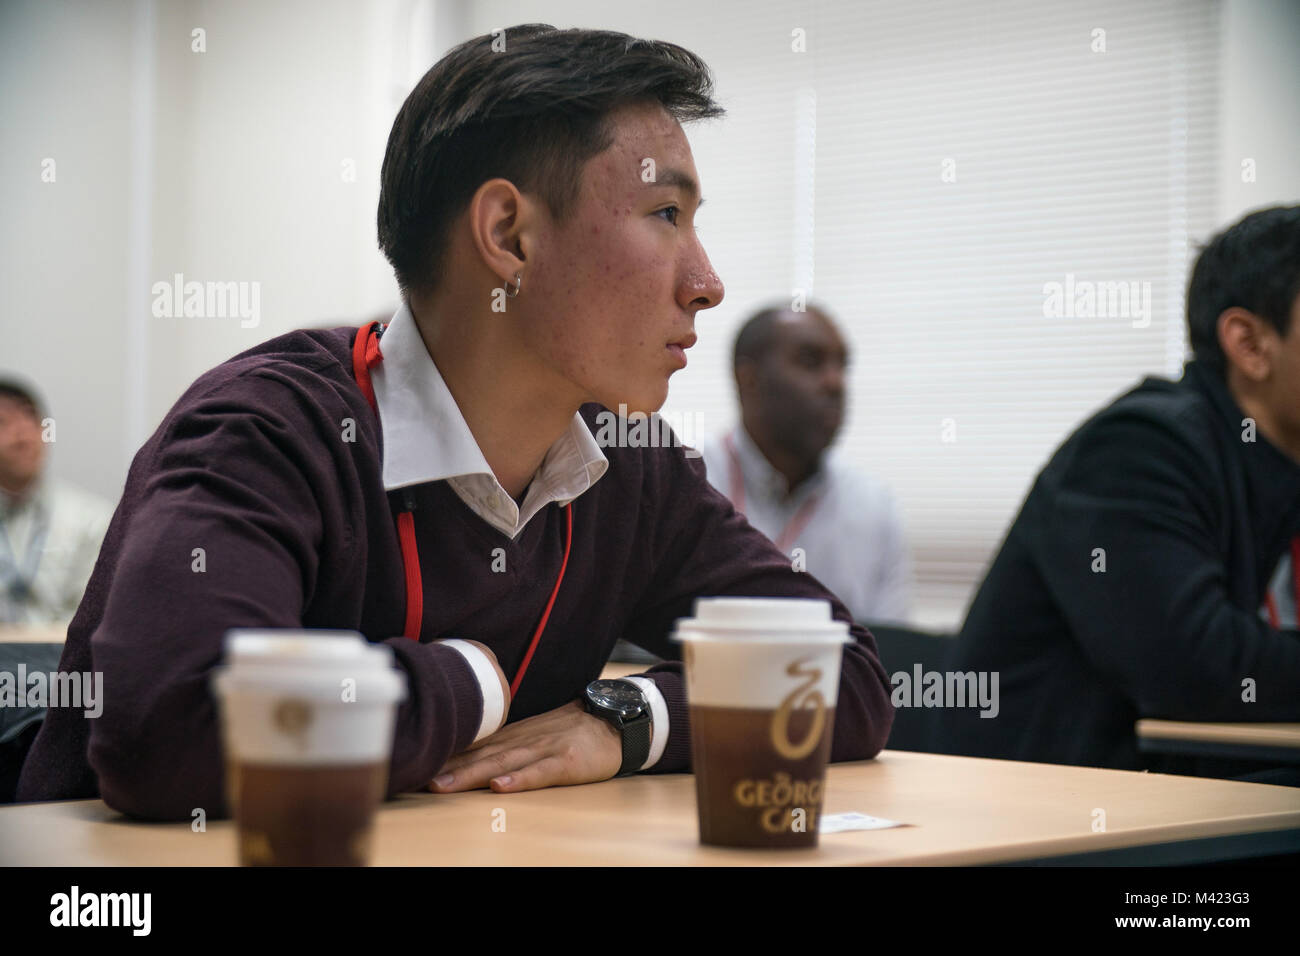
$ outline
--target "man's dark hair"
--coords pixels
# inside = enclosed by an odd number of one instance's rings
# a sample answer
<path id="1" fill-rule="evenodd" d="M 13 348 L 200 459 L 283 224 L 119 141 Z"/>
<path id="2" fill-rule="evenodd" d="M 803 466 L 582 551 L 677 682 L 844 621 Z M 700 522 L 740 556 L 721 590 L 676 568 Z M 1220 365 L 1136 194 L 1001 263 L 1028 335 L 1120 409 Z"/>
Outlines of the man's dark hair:
<path id="1" fill-rule="evenodd" d="M 772 345 L 778 320 L 780 316 L 789 311 L 788 307 L 765 307 L 746 320 L 737 334 L 733 344 L 733 373 L 745 361 L 760 362 L 769 351 Z"/>
<path id="2" fill-rule="evenodd" d="M 1217 321 L 1222 312 L 1233 306 L 1243 308 L 1269 321 L 1284 338 L 1288 333 L 1291 309 L 1300 291 L 1300 206 L 1274 207 L 1254 212 L 1212 238 L 1202 249 L 1191 274 L 1187 294 L 1187 319 L 1191 344 L 1196 359 L 1222 373 L 1226 371 L 1226 360 L 1218 340 Z"/>
<path id="3" fill-rule="evenodd" d="M 761 309 L 752 315 L 742 326 L 733 343 L 733 372 L 745 361 L 760 362 L 771 349 L 780 318 L 792 311 L 790 305 L 772 305 Z M 809 303 L 804 311 L 821 316 L 829 321 L 826 311 Z"/>
<path id="4" fill-rule="evenodd" d="M 21 404 L 28 406 L 34 417 L 38 418 L 42 417 L 42 404 L 34 389 L 15 379 L 0 379 L 0 398 L 8 398 L 16 401 Z"/>
<path id="5" fill-rule="evenodd" d="M 552 218 L 562 222 L 577 199 L 585 162 L 612 145 L 614 132 L 608 115 L 624 106 L 658 102 L 679 122 L 721 116 L 724 111 L 712 98 L 712 76 L 700 57 L 674 44 L 638 39 L 618 32 L 558 29 L 545 24 L 525 24 L 469 40 L 452 49 L 425 74 L 402 106 L 392 128 L 382 169 L 378 219 L 378 243 L 393 267 L 403 295 L 434 290 L 443 277 L 450 227 L 482 183 L 497 176 L 511 181 L 523 192 L 540 194 Z"/>

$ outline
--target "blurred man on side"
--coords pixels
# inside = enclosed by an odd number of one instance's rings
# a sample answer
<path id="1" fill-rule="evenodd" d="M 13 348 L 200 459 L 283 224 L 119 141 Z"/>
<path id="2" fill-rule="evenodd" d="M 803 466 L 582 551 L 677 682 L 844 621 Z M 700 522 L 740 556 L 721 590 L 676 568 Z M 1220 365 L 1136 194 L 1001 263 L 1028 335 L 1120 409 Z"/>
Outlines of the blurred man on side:
<path id="1" fill-rule="evenodd" d="M 1231 722 L 1300 720 L 1300 639 L 1293 619 L 1268 621 L 1269 583 L 1300 530 L 1300 206 L 1256 211 L 1211 240 L 1198 257 L 1187 291 L 1187 317 L 1194 356 L 1178 382 L 1149 378 L 1077 429 L 1039 475 L 970 609 L 951 669 L 1000 672 L 1001 706 L 996 720 L 960 708 L 944 711 L 940 747 L 961 754 L 1114 768 L 1234 775 L 1247 767 L 1139 752 L 1134 725 L 1139 717 Z M 1278 583 L 1294 592 L 1293 577 Z"/>
<path id="2" fill-rule="evenodd" d="M 808 571 L 840 598 L 858 620 L 877 623 L 906 621 L 910 611 L 910 568 L 899 510 L 888 488 L 880 481 L 827 455 L 845 416 L 848 347 L 832 320 L 818 308 L 799 312 L 777 307 L 759 310 L 743 326 L 734 343 L 733 365 L 742 422 L 726 435 L 701 447 L 710 480 L 755 527 L 771 538 L 799 569 Z"/>
<path id="3" fill-rule="evenodd" d="M 112 512 L 111 506 L 101 500 L 44 474 L 46 451 L 40 403 L 30 389 L 17 381 L 0 381 L 0 625 L 51 626 L 67 625 L 78 607 L 100 549 Z"/>

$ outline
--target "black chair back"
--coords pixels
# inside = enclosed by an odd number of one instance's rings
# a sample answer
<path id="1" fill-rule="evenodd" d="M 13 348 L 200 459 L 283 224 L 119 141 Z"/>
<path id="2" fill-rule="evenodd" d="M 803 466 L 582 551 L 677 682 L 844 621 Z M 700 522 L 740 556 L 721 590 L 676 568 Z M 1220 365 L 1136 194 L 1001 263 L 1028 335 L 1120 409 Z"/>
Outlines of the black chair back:
<path id="1" fill-rule="evenodd" d="M 956 645 L 955 637 L 945 634 L 936 634 L 894 625 L 866 624 L 876 639 L 882 663 L 891 679 L 891 689 L 898 685 L 892 681 L 893 675 L 903 672 L 908 675 L 909 687 L 919 665 L 922 674 L 931 671 L 945 672 L 951 650 Z M 929 752 L 935 752 L 939 723 L 938 709 L 909 706 L 896 707 L 894 724 L 886 747 L 890 749 Z"/>
<path id="2" fill-rule="evenodd" d="M 13 705 L 0 706 L 0 803 L 12 803 L 22 765 L 44 719 L 46 710 L 44 706 L 18 705 L 16 694 Z M 15 692 L 20 678 L 39 671 L 48 674 L 57 671 L 64 647 L 61 643 L 16 643 L 0 642 L 0 672 L 13 681 Z"/>

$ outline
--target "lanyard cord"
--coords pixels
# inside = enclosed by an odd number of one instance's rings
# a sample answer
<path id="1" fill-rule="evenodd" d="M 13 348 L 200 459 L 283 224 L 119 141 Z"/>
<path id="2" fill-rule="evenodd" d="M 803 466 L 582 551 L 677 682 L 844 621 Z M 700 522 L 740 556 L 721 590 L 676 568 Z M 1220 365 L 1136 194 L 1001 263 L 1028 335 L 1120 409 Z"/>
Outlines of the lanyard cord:
<path id="1" fill-rule="evenodd" d="M 49 527 L 49 516 L 38 501 L 30 505 L 34 510 L 33 516 L 34 530 L 28 542 L 25 557 L 20 559 L 10 540 L 3 520 L 0 520 L 0 540 L 4 545 L 3 553 L 0 553 L 0 570 L 7 564 L 12 564 L 12 577 L 7 586 L 14 599 L 21 600 L 32 594 L 36 576 L 44 553 Z M 0 583 L 9 575 L 0 574 Z"/>
<path id="2" fill-rule="evenodd" d="M 1291 540 L 1291 553 L 1292 571 L 1296 613 L 1300 617 L 1300 536 Z M 1280 617 L 1276 602 L 1271 592 L 1266 592 L 1265 599 L 1270 624 L 1276 631 L 1281 629 Z"/>
<path id="3" fill-rule="evenodd" d="M 810 521 L 820 502 L 821 494 L 814 494 L 808 498 L 792 517 L 778 536 L 775 542 L 779 550 L 785 552 L 794 542 Z M 736 510 L 743 514 L 745 506 L 744 477 L 742 472 L 740 459 L 730 434 L 724 437 L 724 444 L 730 460 L 730 497 Z"/>
<path id="4" fill-rule="evenodd" d="M 415 507 L 414 495 L 409 488 L 403 490 L 404 511 L 396 517 L 406 582 L 407 604 L 404 636 L 419 641 L 423 617 L 423 591 L 413 514 Z M 353 370 L 358 386 L 377 416 L 378 410 L 369 370 L 384 361 L 379 345 L 378 323 L 367 322 L 360 327 L 353 346 Z M 571 502 L 563 508 L 566 515 L 565 549 L 560 570 L 546 606 L 537 625 L 520 667 L 510 685 L 512 700 L 517 692 L 548 621 L 566 571 L 572 544 L 573 511 Z"/>

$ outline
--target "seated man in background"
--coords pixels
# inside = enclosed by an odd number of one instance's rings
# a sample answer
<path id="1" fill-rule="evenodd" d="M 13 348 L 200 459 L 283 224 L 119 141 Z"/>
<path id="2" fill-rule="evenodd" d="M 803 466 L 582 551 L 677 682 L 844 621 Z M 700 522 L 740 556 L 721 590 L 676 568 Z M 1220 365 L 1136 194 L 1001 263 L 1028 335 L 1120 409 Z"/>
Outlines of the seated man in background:
<path id="1" fill-rule="evenodd" d="M 104 713 L 93 721 L 70 707 L 51 712 L 22 770 L 18 800 L 101 796 L 115 810 L 147 818 L 189 819 L 194 807 L 226 811 L 216 704 L 209 685 L 228 627 L 351 628 L 390 648 L 409 685 L 397 715 L 389 794 L 429 787 L 443 793 L 486 787 L 504 793 L 690 767 L 689 717 L 681 662 L 665 663 L 632 680 L 640 703 L 635 736 L 587 709 L 587 693 L 620 636 L 665 658 L 680 657 L 669 637 L 700 595 L 786 596 L 828 600 L 842 622 L 850 612 L 738 516 L 682 447 L 600 447 L 593 433 L 601 407 L 655 412 L 695 338 L 695 314 L 719 304 L 724 292 L 694 229 L 700 184 L 681 122 L 720 115 L 706 64 L 681 47 L 612 33 L 526 25 L 459 44 L 427 72 L 396 116 L 381 173 L 379 243 L 394 269 L 404 301 L 388 325 L 289 333 L 255 347 L 204 375 L 183 395 L 136 457 L 88 595 L 70 629 L 61 669 L 104 671 Z M 845 651 L 831 747 L 834 760 L 869 759 L 882 748 L 893 719 L 886 676 L 870 633 L 856 625 Z"/>
<path id="2" fill-rule="evenodd" d="M 94 496 L 45 474 L 46 447 L 41 406 L 32 390 L 13 380 L 0 381 L 0 625 L 39 626 L 66 626 L 80 604 L 111 517 L 112 507 Z"/>
<path id="3" fill-rule="evenodd" d="M 1300 530 L 1300 206 L 1256 211 L 1211 240 L 1195 263 L 1187 293 L 1187 318 L 1193 355 L 1178 383 L 1151 377 L 1086 422 L 1059 449 L 1037 479 L 969 611 L 951 670 L 1000 672 L 1000 714 L 993 720 L 957 707 L 943 711 L 939 748 L 961 754 L 1117 768 L 1228 775 L 1256 767 L 1140 753 L 1133 725 L 1141 717 L 1199 721 L 1300 721 L 1300 640 L 1293 617 L 1284 624 L 1260 617 L 1270 580 Z"/>
<path id="4" fill-rule="evenodd" d="M 903 622 L 908 618 L 911 574 L 899 510 L 888 488 L 882 482 L 826 454 L 843 423 L 848 349 L 834 323 L 819 309 L 796 312 L 782 308 L 767 308 L 753 315 L 738 332 L 733 351 L 733 368 L 741 411 L 741 423 L 726 435 L 701 445 L 710 481 L 801 570 L 808 571 L 845 602 L 858 622 Z"/>

